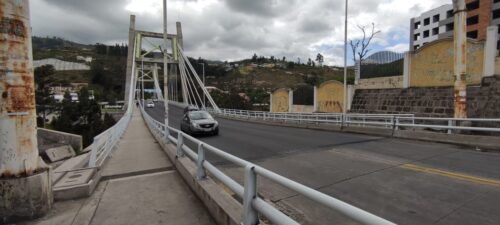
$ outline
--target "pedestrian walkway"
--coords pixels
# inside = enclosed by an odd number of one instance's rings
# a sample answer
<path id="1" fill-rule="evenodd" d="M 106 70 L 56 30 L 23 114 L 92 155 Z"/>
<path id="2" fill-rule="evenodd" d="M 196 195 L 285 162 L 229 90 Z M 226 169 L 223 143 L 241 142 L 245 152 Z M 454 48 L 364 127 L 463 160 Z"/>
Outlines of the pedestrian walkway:
<path id="1" fill-rule="evenodd" d="M 39 225 L 51 224 L 84 225 L 126 225 L 149 224 L 184 225 L 210 225 L 215 223 L 201 202 L 191 191 L 172 165 L 160 146 L 149 131 L 138 109 L 135 108 L 131 122 L 117 148 L 103 169 L 103 178 L 97 189 L 92 196 L 87 199 L 73 201 L 57 202 L 50 214 L 41 219 L 27 223 Z"/>

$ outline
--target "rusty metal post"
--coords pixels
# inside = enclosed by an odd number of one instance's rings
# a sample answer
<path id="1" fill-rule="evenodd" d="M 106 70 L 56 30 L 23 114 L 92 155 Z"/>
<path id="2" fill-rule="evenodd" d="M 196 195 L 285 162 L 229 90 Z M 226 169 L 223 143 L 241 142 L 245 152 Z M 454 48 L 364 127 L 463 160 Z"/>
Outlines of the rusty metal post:
<path id="1" fill-rule="evenodd" d="M 467 114 L 466 91 L 467 87 L 466 83 L 467 55 L 467 48 L 466 25 L 467 10 L 466 7 L 465 0 L 453 0 L 454 14 L 454 71 L 455 75 L 454 94 L 454 118 L 467 118 Z"/>
<path id="2" fill-rule="evenodd" d="M 37 143 L 36 126 L 35 89 L 33 68 L 29 4 L 29 0 L 1 0 L 0 5 L 0 125 L 0 198 L 0 224 L 13 218 L 35 217 L 45 213 L 50 209 L 52 198 L 50 174 L 45 164 L 39 159 Z"/>

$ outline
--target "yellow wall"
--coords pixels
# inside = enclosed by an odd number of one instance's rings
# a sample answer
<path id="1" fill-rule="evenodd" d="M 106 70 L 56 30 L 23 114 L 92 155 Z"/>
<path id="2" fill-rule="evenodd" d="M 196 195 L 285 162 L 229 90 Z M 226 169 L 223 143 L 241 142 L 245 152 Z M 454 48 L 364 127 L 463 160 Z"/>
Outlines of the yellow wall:
<path id="1" fill-rule="evenodd" d="M 332 112 L 339 113 L 343 112 L 343 103 L 344 95 L 343 97 L 344 89 L 343 84 L 337 81 L 326 81 L 320 85 L 317 91 L 318 105 L 318 112 Z"/>
<path id="2" fill-rule="evenodd" d="M 360 84 L 356 85 L 356 89 L 386 89 L 403 88 L 403 76 L 391 76 L 389 77 L 370 78 L 366 79 L 359 79 L 359 83 Z"/>
<path id="3" fill-rule="evenodd" d="M 454 70 L 454 52 L 453 39 L 448 38 L 432 42 L 416 51 L 410 55 L 410 87 L 417 87 L 448 86 L 453 86 L 455 81 Z M 467 46 L 468 50 L 467 67 L 467 84 L 480 84 L 482 79 L 483 71 L 484 44 L 469 40 Z"/>
<path id="4" fill-rule="evenodd" d="M 313 113 L 314 111 L 314 106 L 308 105 L 292 105 L 292 112 L 297 113 Z"/>
<path id="5" fill-rule="evenodd" d="M 272 95 L 272 112 L 289 112 L 289 90 L 287 89 L 279 89 L 275 91 L 274 91 Z"/>

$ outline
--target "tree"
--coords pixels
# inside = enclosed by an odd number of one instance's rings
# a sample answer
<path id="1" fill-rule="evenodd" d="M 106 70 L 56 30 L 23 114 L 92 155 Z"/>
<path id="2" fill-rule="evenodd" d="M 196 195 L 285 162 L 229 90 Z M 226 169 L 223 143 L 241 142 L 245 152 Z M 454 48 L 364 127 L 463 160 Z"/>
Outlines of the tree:
<path id="1" fill-rule="evenodd" d="M 317 61 L 319 66 L 322 67 L 324 60 L 324 58 L 322 54 L 318 53 L 316 58 L 316 62 Z"/>
<path id="2" fill-rule="evenodd" d="M 310 57 L 307 62 L 307 64 L 308 66 L 312 66 L 312 61 Z"/>
<path id="3" fill-rule="evenodd" d="M 256 53 L 254 53 L 254 55 L 252 57 L 252 62 L 257 62 L 258 57 Z"/>
<path id="4" fill-rule="evenodd" d="M 47 84 L 49 80 L 51 75 L 55 74 L 55 68 L 51 65 L 43 65 L 43 66 L 35 68 L 34 72 L 35 78 L 35 82 L 37 85 L 37 89 L 35 90 L 36 108 L 37 114 L 41 114 L 41 118 L 37 120 L 37 125 L 41 127 L 45 127 L 45 125 L 47 110 L 50 110 L 55 101 L 51 95 L 50 89 Z"/>
<path id="5" fill-rule="evenodd" d="M 283 55 L 282 62 L 285 62 L 286 61 L 286 57 L 284 56 Z"/>
<path id="6" fill-rule="evenodd" d="M 371 30 L 367 32 L 367 26 L 365 26 L 357 25 L 357 26 L 363 33 L 363 38 L 360 40 L 355 40 L 357 41 L 350 40 L 351 49 L 353 54 L 353 61 L 355 62 L 359 61 L 361 63 L 365 58 L 365 57 L 371 49 L 369 49 L 371 42 L 376 35 L 381 32 L 380 30 L 376 30 L 375 27 L 375 23 L 372 23 Z"/>

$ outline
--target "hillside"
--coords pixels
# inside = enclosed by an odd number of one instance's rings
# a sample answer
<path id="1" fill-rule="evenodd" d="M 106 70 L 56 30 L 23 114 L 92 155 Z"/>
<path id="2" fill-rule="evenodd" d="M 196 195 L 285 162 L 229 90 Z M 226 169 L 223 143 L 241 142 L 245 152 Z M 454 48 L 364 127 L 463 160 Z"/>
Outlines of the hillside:
<path id="1" fill-rule="evenodd" d="M 343 82 L 343 68 L 337 67 L 321 67 L 310 64 L 301 64 L 274 59 L 274 57 L 267 58 L 262 56 L 258 58 L 241 60 L 236 62 L 224 62 L 216 60 L 190 59 L 191 63 L 201 75 L 203 62 L 205 66 L 207 85 L 216 87 L 234 94 L 245 93 L 249 96 L 251 104 L 269 102 L 267 93 L 278 88 L 295 88 L 302 85 L 318 85 L 327 80 L 335 80 Z M 92 45 L 85 45 L 54 37 L 52 38 L 33 37 L 33 45 L 34 59 L 54 58 L 75 63 L 77 56 L 92 57 L 93 61 L 89 64 L 91 71 L 57 71 L 52 75 L 50 80 L 54 83 L 66 84 L 71 83 L 89 83 L 89 88 L 93 90 L 98 100 L 105 101 L 114 101 L 122 99 L 125 81 L 127 46 L 120 45 L 108 46 L 100 44 Z M 354 83 L 354 71 L 349 68 L 348 83 Z"/>
<path id="2" fill-rule="evenodd" d="M 77 56 L 92 57 L 92 63 L 87 63 L 91 69 L 87 71 L 56 71 L 50 76 L 49 80 L 51 84 L 88 83 L 90 89 L 94 91 L 96 98 L 101 101 L 113 101 L 122 100 L 124 91 L 125 82 L 126 60 L 127 46 L 120 45 L 108 46 L 100 44 L 90 45 L 86 45 L 73 42 L 56 37 L 32 37 L 33 47 L 33 56 L 34 60 L 53 58 L 71 62 L 78 62 Z M 79 63 L 85 63 L 80 61 Z"/>

